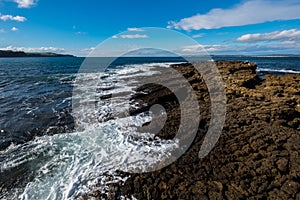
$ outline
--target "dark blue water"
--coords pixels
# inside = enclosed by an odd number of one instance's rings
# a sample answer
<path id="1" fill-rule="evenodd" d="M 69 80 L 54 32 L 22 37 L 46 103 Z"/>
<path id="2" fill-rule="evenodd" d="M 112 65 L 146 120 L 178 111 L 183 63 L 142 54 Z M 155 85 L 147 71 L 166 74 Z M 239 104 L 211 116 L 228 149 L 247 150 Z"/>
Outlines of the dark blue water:
<path id="1" fill-rule="evenodd" d="M 0 58 L 0 149 L 7 147 L 11 142 L 22 143 L 37 135 L 61 133 L 71 131 L 73 127 L 73 122 L 71 114 L 71 102 L 72 84 L 76 74 L 77 73 L 84 58 L 71 58 L 64 57 L 62 58 Z M 213 60 L 238 60 L 254 62 L 258 64 L 258 73 L 261 75 L 272 73 L 271 74 L 281 75 L 287 73 L 300 73 L 300 57 L 256 57 L 234 56 L 213 56 Z M 131 64 L 155 63 L 170 62 L 180 62 L 185 61 L 181 58 L 172 57 L 168 58 L 129 58 L 117 59 L 112 65 L 115 66 L 121 66 Z M 105 58 L 103 58 L 103 64 L 105 64 Z M 194 58 L 196 62 L 198 58 Z"/>
<path id="2" fill-rule="evenodd" d="M 83 59 L 81 58 L 1 58 L 0 62 L 0 147 L 4 148 L 12 141 L 22 143 L 36 135 L 52 134 L 55 132 L 64 132 L 72 129 L 72 119 L 70 112 L 72 86 L 72 82 L 77 71 Z"/>

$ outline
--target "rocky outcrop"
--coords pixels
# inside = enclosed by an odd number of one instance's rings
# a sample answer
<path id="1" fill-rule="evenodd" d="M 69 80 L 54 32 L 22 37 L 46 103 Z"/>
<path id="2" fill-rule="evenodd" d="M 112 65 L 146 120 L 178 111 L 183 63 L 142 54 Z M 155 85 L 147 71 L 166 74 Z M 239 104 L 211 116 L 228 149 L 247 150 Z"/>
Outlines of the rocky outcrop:
<path id="1" fill-rule="evenodd" d="M 189 81 L 197 95 L 201 112 L 201 120 L 197 136 L 188 151 L 174 163 L 158 171 L 142 174 L 131 174 L 124 184 L 112 184 L 111 189 L 111 195 L 104 198 L 119 198 L 121 194 L 129 199 L 132 195 L 138 199 L 247 199 L 300 199 L 300 75 L 294 75 L 276 76 L 268 75 L 261 79 L 255 73 L 256 65 L 251 63 L 220 61 L 216 63 L 226 85 L 227 103 L 227 111 L 226 122 L 221 136 L 215 148 L 203 160 L 197 157 L 210 120 L 210 103 L 207 88 L 199 73 L 190 65 L 174 65 L 173 67 L 183 74 Z M 141 91 L 148 90 L 148 96 L 138 95 L 134 97 L 137 101 L 148 103 L 148 107 L 156 103 L 165 103 L 175 98 L 163 87 L 154 86 L 140 89 Z M 178 124 L 178 120 L 170 121 L 158 135 L 160 137 L 171 138 L 176 128 L 172 123 Z M 169 104 L 168 115 L 177 119 L 178 111 Z M 85 197 L 100 197 L 96 192 Z M 144 108 L 139 108 L 141 112 Z"/>

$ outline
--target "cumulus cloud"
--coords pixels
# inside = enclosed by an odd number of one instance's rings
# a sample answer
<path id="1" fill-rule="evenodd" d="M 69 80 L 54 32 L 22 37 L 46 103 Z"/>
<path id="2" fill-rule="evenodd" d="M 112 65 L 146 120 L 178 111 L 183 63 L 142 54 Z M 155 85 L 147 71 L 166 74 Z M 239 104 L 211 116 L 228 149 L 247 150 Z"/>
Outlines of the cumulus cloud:
<path id="1" fill-rule="evenodd" d="M 64 48 L 50 47 L 22 47 L 6 46 L 8 47 L 0 48 L 0 50 L 7 50 L 16 51 L 33 52 L 64 52 L 65 50 Z"/>
<path id="2" fill-rule="evenodd" d="M 118 37 L 125 39 L 138 39 L 145 38 L 149 38 L 149 36 L 145 34 L 124 34 L 126 35 L 121 35 Z"/>
<path id="3" fill-rule="evenodd" d="M 130 31 L 139 32 L 143 32 L 144 30 L 140 28 L 129 28 L 126 30 Z"/>
<path id="4" fill-rule="evenodd" d="M 300 19 L 299 11 L 300 9 L 300 1 L 296 0 L 286 0 L 282 1 L 276 0 L 249 0 L 228 9 L 220 9 L 218 8 L 210 10 L 207 14 L 198 14 L 194 16 L 182 19 L 178 22 L 174 21 L 169 22 L 168 28 L 172 28 L 184 30 L 189 31 L 193 30 L 208 29 L 213 29 L 225 27 L 235 26 L 239 26 L 269 22 L 277 20 L 285 20 Z"/>
<path id="5" fill-rule="evenodd" d="M 38 1 L 34 0 L 14 0 L 15 3 L 17 3 L 19 8 L 29 8 L 37 4 L 35 3 Z"/>
<path id="6" fill-rule="evenodd" d="M 25 17 L 21 16 L 4 15 L 0 14 L 0 20 L 4 21 L 8 21 L 9 20 L 14 21 L 23 22 L 27 20 Z"/>
<path id="7" fill-rule="evenodd" d="M 20 30 L 18 28 L 14 27 L 13 28 L 12 26 L 11 31 L 15 31 L 13 32 Z"/>
<path id="8" fill-rule="evenodd" d="M 236 40 L 239 42 L 245 42 L 250 43 L 255 42 L 274 41 L 285 41 L 285 43 L 290 43 L 294 40 L 300 40 L 300 30 L 294 29 L 289 29 L 291 30 L 276 31 L 268 33 L 264 33 L 248 34 L 243 35 Z"/>

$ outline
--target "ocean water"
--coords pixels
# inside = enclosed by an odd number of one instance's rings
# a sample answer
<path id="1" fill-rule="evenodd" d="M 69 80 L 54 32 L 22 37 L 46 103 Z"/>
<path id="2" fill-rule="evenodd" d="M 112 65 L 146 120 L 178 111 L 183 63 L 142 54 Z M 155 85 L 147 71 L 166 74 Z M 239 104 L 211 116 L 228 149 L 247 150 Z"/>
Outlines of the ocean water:
<path id="1" fill-rule="evenodd" d="M 88 72 L 82 71 L 78 74 L 79 69 L 84 58 L 0 58 L 0 199 L 73 199 L 95 188 L 96 183 L 102 183 L 98 189 L 104 192 L 108 189 L 107 184 L 111 182 L 125 181 L 126 177 L 120 176 L 115 170 L 120 169 L 127 160 L 123 160 L 124 156 L 130 157 L 132 151 L 138 149 L 140 154 L 136 155 L 149 165 L 156 162 L 164 156 L 161 151 L 166 152 L 176 146 L 176 142 L 159 139 L 150 134 L 145 134 L 140 142 L 132 139 L 137 132 L 137 127 L 151 121 L 151 115 L 147 113 L 142 113 L 136 116 L 123 116 L 122 112 L 127 109 L 131 102 L 124 101 L 134 93 L 134 77 L 151 76 L 157 72 L 157 66 L 168 67 L 173 63 L 180 63 L 186 61 L 180 58 L 169 58 L 122 58 L 113 63 L 108 71 L 99 73 L 96 69 Z M 92 91 L 97 91 L 96 94 L 86 89 L 86 95 L 105 95 L 114 94 L 114 101 L 100 103 L 97 124 L 83 118 L 79 120 L 82 126 L 75 126 L 72 108 L 72 99 L 73 89 L 78 83 L 76 76 L 91 83 Z M 213 60 L 238 60 L 254 62 L 258 64 L 257 73 L 262 76 L 266 74 L 273 74 L 280 75 L 288 73 L 300 73 L 300 57 L 254 57 L 232 56 L 214 56 Z M 99 94 L 97 82 L 100 78 L 105 85 Z M 144 160 L 146 154 L 153 154 L 152 159 Z M 84 115 L 89 116 L 94 113 L 85 110 Z M 111 159 L 111 155 L 121 159 Z M 119 113 L 112 117 L 110 113 Z M 106 64 L 105 57 L 102 65 Z"/>
<path id="2" fill-rule="evenodd" d="M 237 60 L 253 62 L 257 64 L 258 66 L 257 73 L 262 76 L 266 75 L 267 74 L 282 75 L 287 74 L 295 74 L 299 73 L 300 69 L 300 57 L 286 56 L 213 56 L 214 61 L 215 60 Z"/>

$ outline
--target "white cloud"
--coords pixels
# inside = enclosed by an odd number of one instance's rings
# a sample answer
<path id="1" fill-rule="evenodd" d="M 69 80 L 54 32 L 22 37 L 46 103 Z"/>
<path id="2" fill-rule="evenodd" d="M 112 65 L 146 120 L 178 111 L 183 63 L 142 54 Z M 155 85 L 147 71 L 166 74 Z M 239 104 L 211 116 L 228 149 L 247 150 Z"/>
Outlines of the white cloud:
<path id="1" fill-rule="evenodd" d="M 198 44 L 200 45 L 195 45 L 185 46 L 181 47 L 181 51 L 184 52 L 189 53 L 193 53 L 203 51 L 203 45 Z"/>
<path id="2" fill-rule="evenodd" d="M 300 43 L 297 41 L 293 40 L 289 40 L 287 41 L 282 41 L 281 44 L 285 46 L 294 45 L 292 46 L 296 45 L 300 46 Z"/>
<path id="3" fill-rule="evenodd" d="M 249 0 L 228 9 L 218 9 L 218 8 L 210 10 L 207 14 L 198 14 L 194 16 L 182 19 L 178 22 L 173 21 L 169 22 L 168 28 L 182 29 L 187 31 L 194 30 L 223 28 L 221 27 L 240 26 L 268 22 L 278 20 L 285 20 L 300 19 L 299 11 L 300 9 L 300 0 L 285 0 L 281 1 L 277 0 Z"/>
<path id="4" fill-rule="evenodd" d="M 14 27 L 13 28 L 12 26 L 11 31 L 15 31 L 13 32 L 20 30 L 18 28 Z"/>
<path id="5" fill-rule="evenodd" d="M 64 52 L 65 50 L 64 48 L 50 47 L 22 47 L 6 46 L 8 47 L 0 48 L 0 50 L 7 50 L 16 51 L 33 52 Z"/>
<path id="6" fill-rule="evenodd" d="M 117 39 L 118 37 L 119 36 L 115 35 L 111 37 L 114 39 Z"/>
<path id="7" fill-rule="evenodd" d="M 180 50 L 183 54 L 202 54 L 206 52 L 209 53 L 219 53 L 228 54 L 232 53 L 234 54 L 254 51 L 259 48 L 258 47 L 257 45 L 233 45 L 235 44 L 228 45 L 216 44 L 206 45 L 202 45 L 198 44 L 200 45 L 183 46 Z"/>
<path id="8" fill-rule="evenodd" d="M 178 52 L 181 54 L 186 55 L 196 55 L 201 54 L 202 56 L 206 52 L 209 54 L 225 54 L 229 55 L 244 54 L 258 54 L 281 53 L 286 53 L 299 52 L 300 48 L 300 43 L 295 41 L 285 41 L 283 42 L 278 43 L 258 44 L 248 44 L 250 43 L 242 44 L 228 44 L 224 45 L 220 44 L 202 45 L 198 45 L 184 46 L 180 48 Z"/>
<path id="9" fill-rule="evenodd" d="M 125 34 L 127 35 L 120 35 L 121 38 L 126 39 L 124 38 L 129 39 L 134 39 L 145 38 L 149 38 L 149 36 L 144 34 L 131 34 L 133 35 L 129 34 Z"/>
<path id="10" fill-rule="evenodd" d="M 37 0 L 36 2 L 36 0 L 15 0 L 13 1 L 17 3 L 19 8 L 29 8 L 35 5 L 36 5 Z"/>
<path id="11" fill-rule="evenodd" d="M 0 14 L 0 20 L 4 21 L 8 21 L 9 20 L 14 21 L 23 22 L 27 20 L 25 17 L 21 16 L 4 15 Z"/>
<path id="12" fill-rule="evenodd" d="M 248 34 L 243 35 L 236 40 L 239 42 L 249 42 L 247 43 L 255 42 L 274 41 L 281 41 L 290 42 L 294 40 L 300 40 L 300 30 L 294 29 L 289 29 L 291 30 L 276 31 L 268 33 L 264 33 Z"/>
<path id="13" fill-rule="evenodd" d="M 199 38 L 203 37 L 204 34 L 195 34 L 197 35 L 193 35 L 192 38 Z"/>
<path id="14" fill-rule="evenodd" d="M 140 28 L 129 28 L 126 30 L 130 31 L 139 32 L 143 32 L 144 30 Z"/>
<path id="15" fill-rule="evenodd" d="M 80 50 L 80 51 L 85 53 L 89 53 L 95 50 L 95 47 L 91 47 L 89 48 L 85 48 Z"/>
<path id="16" fill-rule="evenodd" d="M 200 45 L 195 45 L 185 46 L 181 47 L 180 52 L 188 54 L 201 53 L 208 52 L 212 52 L 227 51 L 235 49 L 229 45 L 211 44 L 213 45 L 202 45 L 198 44 Z"/>

